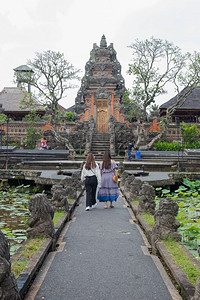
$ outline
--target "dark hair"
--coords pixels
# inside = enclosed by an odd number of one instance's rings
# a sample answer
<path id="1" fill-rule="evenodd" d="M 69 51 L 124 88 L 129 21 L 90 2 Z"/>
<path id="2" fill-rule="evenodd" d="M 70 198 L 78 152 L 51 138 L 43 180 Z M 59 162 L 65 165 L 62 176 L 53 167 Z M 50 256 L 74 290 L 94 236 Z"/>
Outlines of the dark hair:
<path id="1" fill-rule="evenodd" d="M 95 158 L 93 154 L 91 153 L 89 153 L 86 160 L 85 167 L 87 170 L 91 170 L 89 169 L 94 168 L 96 167 Z"/>
<path id="2" fill-rule="evenodd" d="M 103 161 L 102 166 L 103 170 L 105 168 L 106 169 L 110 169 L 111 167 L 111 156 L 109 151 L 106 151 L 103 156 Z"/>

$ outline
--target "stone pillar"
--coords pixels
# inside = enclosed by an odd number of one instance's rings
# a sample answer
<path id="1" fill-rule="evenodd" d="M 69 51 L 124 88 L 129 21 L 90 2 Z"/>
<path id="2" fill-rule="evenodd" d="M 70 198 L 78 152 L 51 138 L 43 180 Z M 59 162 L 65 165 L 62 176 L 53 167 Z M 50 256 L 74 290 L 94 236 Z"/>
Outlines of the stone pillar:
<path id="1" fill-rule="evenodd" d="M 91 115 L 94 119 L 94 95 L 92 92 L 91 99 Z"/>
<path id="2" fill-rule="evenodd" d="M 87 110 L 89 109 L 85 110 L 85 121 L 89 121 L 89 110 Z"/>
<path id="3" fill-rule="evenodd" d="M 114 118 L 114 95 L 112 92 L 111 97 L 111 101 L 110 112 L 110 116 L 111 114 Z"/>

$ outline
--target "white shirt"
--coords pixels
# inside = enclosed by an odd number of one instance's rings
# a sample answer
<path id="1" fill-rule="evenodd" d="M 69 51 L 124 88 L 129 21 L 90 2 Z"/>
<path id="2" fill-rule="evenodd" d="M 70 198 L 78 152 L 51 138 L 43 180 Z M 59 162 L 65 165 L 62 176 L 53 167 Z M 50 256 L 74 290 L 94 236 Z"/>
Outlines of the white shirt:
<path id="1" fill-rule="evenodd" d="M 93 169 L 88 170 L 85 168 L 85 164 L 83 167 L 81 174 L 81 181 L 84 181 L 86 177 L 86 176 L 90 176 L 88 177 L 96 175 L 98 183 L 99 186 L 101 183 L 101 176 L 99 167 L 97 163 L 96 164 L 96 168 L 91 168 Z"/>

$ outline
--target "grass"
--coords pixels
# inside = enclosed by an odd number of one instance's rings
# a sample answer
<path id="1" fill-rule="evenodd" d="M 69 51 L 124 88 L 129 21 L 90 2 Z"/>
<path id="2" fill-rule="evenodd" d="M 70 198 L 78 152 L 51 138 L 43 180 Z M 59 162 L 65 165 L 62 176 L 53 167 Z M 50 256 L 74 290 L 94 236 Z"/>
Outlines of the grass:
<path id="1" fill-rule="evenodd" d="M 61 217 L 63 216 L 64 212 L 65 211 L 55 211 L 53 221 L 54 225 L 56 225 L 56 224 Z"/>
<path id="2" fill-rule="evenodd" d="M 195 287 L 197 279 L 200 277 L 200 271 L 193 263 L 183 250 L 179 247 L 179 243 L 172 239 L 168 239 L 170 240 L 164 240 L 163 242 L 164 244 L 167 248 L 170 254 L 171 253 L 173 255 L 176 262 L 185 273 L 187 274 L 188 278 Z"/>
<path id="3" fill-rule="evenodd" d="M 154 216 L 152 214 L 143 212 L 142 214 L 141 212 L 141 215 L 150 226 L 153 227 L 155 224 Z"/>
<path id="4" fill-rule="evenodd" d="M 130 201 L 134 203 L 138 206 L 139 205 L 139 201 L 137 200 L 132 200 Z"/>
<path id="5" fill-rule="evenodd" d="M 42 238 L 34 238 L 36 239 L 31 239 L 24 247 L 24 249 L 21 253 L 21 254 L 20 258 L 15 260 L 12 264 L 11 268 L 16 278 L 18 278 L 20 274 L 26 266 L 27 265 L 29 261 L 38 250 L 44 241 L 46 239 Z"/>

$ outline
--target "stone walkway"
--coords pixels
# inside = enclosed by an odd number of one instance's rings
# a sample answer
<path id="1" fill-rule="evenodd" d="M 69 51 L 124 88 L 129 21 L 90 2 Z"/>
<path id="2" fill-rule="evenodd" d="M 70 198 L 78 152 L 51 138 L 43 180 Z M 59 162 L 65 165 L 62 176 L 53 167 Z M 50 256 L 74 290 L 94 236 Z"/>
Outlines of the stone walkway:
<path id="1" fill-rule="evenodd" d="M 159 300 L 182 299 L 172 285 L 166 273 L 162 267 L 157 257 L 150 255 L 148 251 L 148 244 L 139 227 L 134 223 L 132 214 L 121 196 L 115 204 L 115 209 L 104 209 L 102 203 L 98 203 L 97 207 L 91 211 L 85 211 L 85 197 L 82 197 L 79 205 L 75 212 L 73 219 L 66 226 L 59 240 L 59 246 L 56 252 L 51 252 L 48 256 L 38 275 L 32 285 L 25 299 L 28 300 L 37 299 L 58 300 L 86 300 L 90 299 L 95 300 Z"/>

